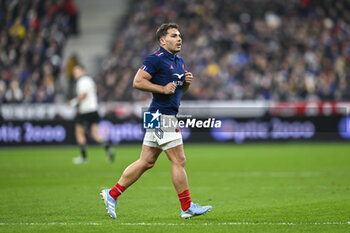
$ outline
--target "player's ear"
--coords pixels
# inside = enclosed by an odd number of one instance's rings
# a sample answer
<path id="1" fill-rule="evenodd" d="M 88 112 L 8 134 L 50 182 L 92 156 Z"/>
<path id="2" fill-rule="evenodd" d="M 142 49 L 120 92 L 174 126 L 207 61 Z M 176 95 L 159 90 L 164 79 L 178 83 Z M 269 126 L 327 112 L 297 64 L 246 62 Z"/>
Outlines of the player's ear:
<path id="1" fill-rule="evenodd" d="M 166 38 L 162 37 L 159 39 L 160 45 L 165 44 L 165 39 Z"/>

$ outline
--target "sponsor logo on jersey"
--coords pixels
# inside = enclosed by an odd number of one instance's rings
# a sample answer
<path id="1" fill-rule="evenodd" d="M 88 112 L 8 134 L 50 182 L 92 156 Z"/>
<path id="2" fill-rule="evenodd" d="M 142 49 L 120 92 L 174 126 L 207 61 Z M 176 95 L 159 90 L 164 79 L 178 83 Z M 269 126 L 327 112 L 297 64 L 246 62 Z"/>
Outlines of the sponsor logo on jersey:
<path id="1" fill-rule="evenodd" d="M 184 74 L 180 74 L 182 75 L 175 73 L 173 75 L 177 76 L 178 79 L 181 79 L 182 78 Z"/>

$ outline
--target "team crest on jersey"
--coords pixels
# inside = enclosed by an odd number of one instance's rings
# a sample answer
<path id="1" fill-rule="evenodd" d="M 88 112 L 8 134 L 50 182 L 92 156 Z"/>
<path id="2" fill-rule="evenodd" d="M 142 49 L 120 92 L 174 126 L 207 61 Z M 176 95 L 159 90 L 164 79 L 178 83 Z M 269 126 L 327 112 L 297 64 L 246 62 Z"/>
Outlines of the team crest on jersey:
<path id="1" fill-rule="evenodd" d="M 170 69 L 174 69 L 174 68 L 171 64 Z"/>

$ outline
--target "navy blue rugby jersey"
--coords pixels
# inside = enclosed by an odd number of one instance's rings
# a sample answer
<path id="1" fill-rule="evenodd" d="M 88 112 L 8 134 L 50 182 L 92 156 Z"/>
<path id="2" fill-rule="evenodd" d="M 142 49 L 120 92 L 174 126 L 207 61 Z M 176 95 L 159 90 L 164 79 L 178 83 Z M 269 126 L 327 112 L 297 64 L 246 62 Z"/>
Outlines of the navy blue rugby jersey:
<path id="1" fill-rule="evenodd" d="M 156 111 L 159 109 L 160 113 L 168 115 L 177 115 L 179 107 L 183 89 L 185 82 L 185 66 L 184 62 L 182 58 L 176 55 L 171 54 L 166 50 L 160 46 L 160 49 L 153 54 L 149 56 L 144 60 L 143 65 L 139 68 L 149 73 L 152 77 L 150 81 L 155 84 L 166 86 L 169 82 L 173 82 L 177 86 L 174 94 L 167 95 L 158 93 L 152 93 L 153 97 L 148 111 Z"/>

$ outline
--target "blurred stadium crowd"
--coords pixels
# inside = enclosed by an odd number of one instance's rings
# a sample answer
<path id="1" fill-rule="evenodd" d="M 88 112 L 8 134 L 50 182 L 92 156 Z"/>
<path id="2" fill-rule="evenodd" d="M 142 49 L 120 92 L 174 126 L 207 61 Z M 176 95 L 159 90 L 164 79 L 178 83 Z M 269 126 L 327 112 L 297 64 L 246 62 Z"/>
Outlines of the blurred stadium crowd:
<path id="1" fill-rule="evenodd" d="M 0 97 L 0 103 L 37 102 L 52 102 L 55 98 L 56 89 L 55 82 L 58 77 L 62 64 L 62 55 L 67 38 L 71 35 L 78 34 L 77 15 L 78 11 L 72 0 L 34 0 L 30 1 L 24 0 L 0 0 Z"/>
<path id="2" fill-rule="evenodd" d="M 104 62 L 98 78 L 101 100 L 143 100 L 149 98 L 147 94 L 132 90 L 132 78 L 141 64 L 144 57 L 156 50 L 155 33 L 157 26 L 164 22 L 175 22 L 180 25 L 184 42 L 182 51 L 179 55 L 183 57 L 187 65 L 187 69 L 192 71 L 197 79 L 184 99 L 230 100 L 261 99 L 283 101 L 345 99 L 350 99 L 350 2 L 346 0 L 294 0 L 290 1 L 278 0 L 247 0 L 243 1 L 221 0 L 186 0 L 170 1 L 160 0 L 152 1 L 134 0 L 119 31 L 111 52 Z"/>
<path id="3" fill-rule="evenodd" d="M 133 76 L 141 65 L 145 56 L 154 52 L 158 47 L 155 38 L 155 30 L 162 22 L 175 22 L 180 25 L 184 43 L 180 54 L 185 60 L 187 67 L 197 78 L 190 90 L 183 98 L 193 100 L 267 100 L 288 101 L 311 100 L 339 100 L 350 99 L 350 2 L 346 0 L 333 1 L 329 0 L 247 0 L 243 1 L 221 0 L 179 0 L 175 1 L 157 0 L 150 1 L 131 0 L 129 9 L 116 31 L 116 37 L 110 52 L 102 62 L 96 76 L 99 97 L 100 101 L 136 101 L 149 99 L 151 95 L 132 89 Z M 62 55 L 66 40 L 73 34 L 78 34 L 77 16 L 78 11 L 72 0 L 0 0 L 0 103 L 25 102 L 51 102 L 55 100 L 55 93 L 60 87 L 54 84 L 62 67 Z"/>

